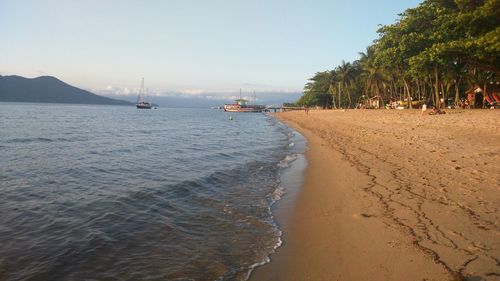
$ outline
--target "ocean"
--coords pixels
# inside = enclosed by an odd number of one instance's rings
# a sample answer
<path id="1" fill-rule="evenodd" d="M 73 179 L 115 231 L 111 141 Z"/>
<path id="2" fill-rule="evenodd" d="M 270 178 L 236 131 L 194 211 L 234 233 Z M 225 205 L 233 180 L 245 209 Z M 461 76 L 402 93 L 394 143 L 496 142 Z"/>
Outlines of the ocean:
<path id="1" fill-rule="evenodd" d="M 153 110 L 138 110 L 133 107 L 53 104 L 0 103 L 0 280 L 246 280 L 254 267 L 268 262 L 270 254 L 281 244 L 281 230 L 273 215 L 273 205 L 286 193 L 287 187 L 281 184 L 281 174 L 305 148 L 303 137 L 264 113 L 227 113 L 220 110 L 164 108 Z"/>

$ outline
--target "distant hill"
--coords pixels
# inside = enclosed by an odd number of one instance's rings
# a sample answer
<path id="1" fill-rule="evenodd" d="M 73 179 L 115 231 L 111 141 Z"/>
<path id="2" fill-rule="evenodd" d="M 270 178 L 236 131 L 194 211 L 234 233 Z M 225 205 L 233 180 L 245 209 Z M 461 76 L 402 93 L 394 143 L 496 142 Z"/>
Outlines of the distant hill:
<path id="1" fill-rule="evenodd" d="M 52 76 L 43 76 L 31 79 L 19 76 L 0 76 L 0 101 L 17 102 L 61 103 L 80 104 L 91 104 L 114 105 L 132 105 L 133 103 L 126 101 L 113 99 L 97 95 L 70 85 Z"/>

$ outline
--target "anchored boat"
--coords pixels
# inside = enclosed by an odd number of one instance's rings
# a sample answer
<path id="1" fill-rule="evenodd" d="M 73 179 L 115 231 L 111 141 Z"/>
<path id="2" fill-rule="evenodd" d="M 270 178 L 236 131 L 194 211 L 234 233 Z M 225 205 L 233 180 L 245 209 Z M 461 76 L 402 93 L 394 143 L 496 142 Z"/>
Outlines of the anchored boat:
<path id="1" fill-rule="evenodd" d="M 150 109 L 152 108 L 152 104 L 149 101 L 148 91 L 146 89 L 146 93 L 144 98 L 144 78 L 142 78 L 141 88 L 140 89 L 137 101 L 136 106 L 138 109 Z"/>
<path id="2" fill-rule="evenodd" d="M 223 107 L 225 112 L 261 112 L 265 110 L 267 106 L 263 105 L 256 105 L 255 102 L 255 91 L 254 94 L 254 104 L 248 104 L 249 101 L 245 99 L 241 98 L 241 88 L 240 91 L 240 98 L 235 100 L 235 104 L 225 104 Z"/>

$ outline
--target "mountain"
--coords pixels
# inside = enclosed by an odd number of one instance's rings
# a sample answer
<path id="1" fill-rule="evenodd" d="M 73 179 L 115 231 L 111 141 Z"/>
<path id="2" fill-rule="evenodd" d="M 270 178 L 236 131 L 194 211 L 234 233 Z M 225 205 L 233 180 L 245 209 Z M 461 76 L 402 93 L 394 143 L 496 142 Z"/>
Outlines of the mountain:
<path id="1" fill-rule="evenodd" d="M 13 75 L 15 76 L 0 76 L 0 101 L 17 102 L 61 103 L 80 104 L 92 104 L 115 105 L 130 105 L 134 104 L 130 102 L 103 97 L 70 85 L 52 76 L 43 76 L 32 79 Z"/>

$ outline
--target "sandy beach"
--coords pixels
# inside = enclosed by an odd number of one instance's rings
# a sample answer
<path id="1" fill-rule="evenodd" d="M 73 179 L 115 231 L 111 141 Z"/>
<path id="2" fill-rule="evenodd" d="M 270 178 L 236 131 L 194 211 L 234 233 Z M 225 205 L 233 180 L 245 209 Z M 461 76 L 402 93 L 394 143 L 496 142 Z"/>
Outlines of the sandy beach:
<path id="1" fill-rule="evenodd" d="M 284 244 L 271 258 L 271 262 L 257 269 L 251 276 L 251 280 L 473 280 L 500 280 L 500 236 L 499 218 L 500 198 L 500 125 L 500 110 L 450 110 L 443 116 L 422 116 L 418 110 L 311 110 L 307 115 L 302 111 L 275 114 L 279 119 L 298 130 L 308 141 L 307 162 L 303 185 L 298 194 L 284 227 Z"/>

